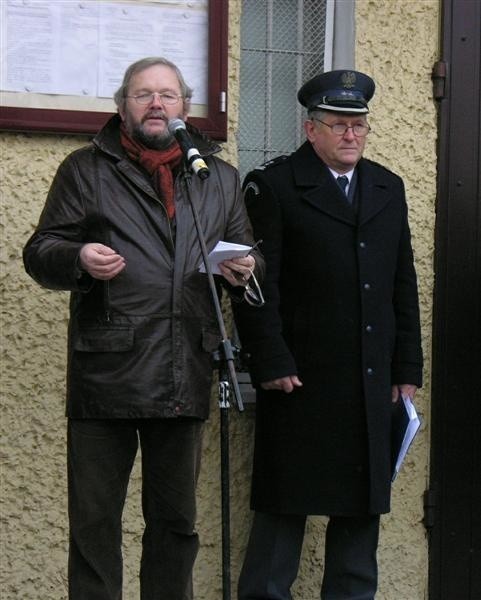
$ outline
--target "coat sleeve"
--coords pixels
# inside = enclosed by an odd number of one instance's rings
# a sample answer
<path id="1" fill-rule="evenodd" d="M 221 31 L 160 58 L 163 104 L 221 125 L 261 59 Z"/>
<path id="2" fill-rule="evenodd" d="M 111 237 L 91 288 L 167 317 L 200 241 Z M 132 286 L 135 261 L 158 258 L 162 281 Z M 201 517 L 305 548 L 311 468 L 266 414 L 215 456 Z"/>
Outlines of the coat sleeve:
<path id="1" fill-rule="evenodd" d="M 283 232 L 283 223 L 282 212 L 274 190 L 259 172 L 254 171 L 247 176 L 244 185 L 245 200 L 248 214 L 252 224 L 256 241 L 262 239 L 262 251 L 266 265 L 266 273 L 263 286 L 265 304 L 262 308 L 252 307 L 244 303 L 234 306 L 234 314 L 244 354 L 248 355 L 248 365 L 254 385 L 281 377 L 297 374 L 295 361 L 283 337 L 281 316 L 279 310 L 279 282 L 282 260 Z"/>
<path id="2" fill-rule="evenodd" d="M 224 170 L 219 172 L 219 181 L 223 190 L 224 200 L 229 203 L 230 210 L 228 212 L 226 219 L 226 230 L 224 236 L 225 241 L 251 246 L 255 243 L 252 226 L 248 216 L 241 188 L 238 171 L 222 162 L 224 166 Z M 251 253 L 255 260 L 254 273 L 259 283 L 263 281 L 265 272 L 265 264 L 262 252 L 256 249 Z M 220 280 L 223 286 L 234 300 L 241 300 L 245 290 L 241 287 L 230 285 L 223 277 Z"/>
<path id="3" fill-rule="evenodd" d="M 94 282 L 88 274 L 80 274 L 78 267 L 78 259 L 81 247 L 88 241 L 87 236 L 85 201 L 86 191 L 79 173 L 77 161 L 70 155 L 60 166 L 50 188 L 47 199 L 35 231 L 26 244 L 23 251 L 24 266 L 28 274 L 41 285 L 47 288 L 60 290 L 87 291 Z"/>
<path id="4" fill-rule="evenodd" d="M 391 365 L 391 379 L 394 384 L 411 384 L 421 387 L 422 381 L 423 358 L 422 354 L 418 290 L 408 217 L 408 211 L 403 187 L 402 191 L 403 199 L 403 222 L 399 242 L 395 277 L 394 282 L 393 305 L 396 321 L 396 333 L 394 350 Z"/>

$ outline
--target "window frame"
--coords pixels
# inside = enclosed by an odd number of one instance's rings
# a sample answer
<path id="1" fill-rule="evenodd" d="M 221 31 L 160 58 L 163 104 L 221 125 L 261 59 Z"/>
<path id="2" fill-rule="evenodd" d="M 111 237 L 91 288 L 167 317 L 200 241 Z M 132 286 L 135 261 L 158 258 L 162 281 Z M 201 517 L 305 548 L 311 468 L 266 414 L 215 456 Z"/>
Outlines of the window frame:
<path id="1" fill-rule="evenodd" d="M 208 11 L 208 66 L 208 100 L 206 117 L 190 117 L 189 121 L 212 138 L 224 142 L 227 138 L 227 82 L 228 60 L 228 3 L 224 0 L 209 0 Z M 95 134 L 114 113 L 92 111 L 0 106 L 0 130 L 7 130 L 25 132 L 38 132 L 72 134 Z"/>

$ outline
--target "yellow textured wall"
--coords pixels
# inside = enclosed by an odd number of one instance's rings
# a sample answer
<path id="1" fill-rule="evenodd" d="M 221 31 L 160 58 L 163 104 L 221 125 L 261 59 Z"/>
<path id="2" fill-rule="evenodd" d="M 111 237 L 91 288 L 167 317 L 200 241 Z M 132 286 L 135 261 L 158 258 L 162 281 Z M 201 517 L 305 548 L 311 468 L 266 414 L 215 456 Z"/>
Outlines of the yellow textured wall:
<path id="1" fill-rule="evenodd" d="M 407 463 L 393 485 L 392 511 L 383 521 L 380 542 L 380 579 L 379 598 L 389 600 L 420 600 L 427 597 L 428 548 L 425 529 L 422 523 L 423 513 L 423 492 L 428 486 L 429 464 L 429 437 L 432 301 L 435 203 L 436 189 L 436 107 L 432 96 L 431 69 L 438 56 L 440 3 L 436 0 L 358 0 L 356 18 L 357 35 L 356 64 L 358 68 L 372 74 L 377 83 L 377 92 L 372 106 L 373 112 L 372 125 L 375 133 L 370 140 L 368 155 L 399 173 L 404 178 L 410 213 L 410 220 L 419 286 L 425 362 L 423 389 L 418 394 L 416 404 L 424 420 L 421 432 L 408 456 Z"/>
<path id="2" fill-rule="evenodd" d="M 0 595 L 3 600 L 63 600 L 67 597 L 66 572 L 67 530 L 66 510 L 64 384 L 68 293 L 42 290 L 23 273 L 21 248 L 35 226 L 49 186 L 58 164 L 70 151 L 86 143 L 83 137 L 4 133 L 0 133 L 2 167 L 1 274 L 2 295 L 1 416 L 1 566 Z M 374 75 L 378 88 L 372 107 L 373 135 L 369 137 L 368 156 L 385 164 L 405 177 L 420 285 L 427 375 L 429 370 L 435 180 L 435 108 L 431 99 L 430 70 L 437 53 L 439 0 L 358 0 L 356 6 L 356 67 Z M 427 549 L 422 520 L 422 495 L 427 481 L 429 377 L 417 403 L 426 421 L 394 488 L 393 513 L 383 519 L 380 552 L 380 589 L 378 597 L 382 600 L 420 600 L 425 597 L 427 570 Z M 219 419 L 214 395 L 211 418 L 206 429 L 203 469 L 199 486 L 199 525 L 201 548 L 195 571 L 196 600 L 217 600 L 221 598 L 221 553 Z M 232 578 L 236 580 L 250 522 L 248 504 L 253 416 L 249 411 L 241 415 L 234 409 L 230 410 L 231 444 Z M 140 478 L 137 461 L 130 487 L 124 520 L 126 600 L 138 597 L 137 571 L 142 527 L 139 490 Z M 317 600 L 322 571 L 324 519 L 315 517 L 309 521 L 300 574 L 295 589 L 296 600 Z M 240 0 L 230 0 L 229 111 L 229 138 L 223 157 L 236 163 L 237 98 L 238 92 Z"/>

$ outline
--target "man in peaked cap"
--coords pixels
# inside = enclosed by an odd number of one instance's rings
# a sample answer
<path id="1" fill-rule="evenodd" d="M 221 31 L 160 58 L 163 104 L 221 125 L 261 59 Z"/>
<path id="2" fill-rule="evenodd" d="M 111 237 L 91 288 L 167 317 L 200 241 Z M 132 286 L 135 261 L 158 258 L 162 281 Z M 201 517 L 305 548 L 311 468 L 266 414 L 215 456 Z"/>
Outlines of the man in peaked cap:
<path id="1" fill-rule="evenodd" d="M 266 262 L 265 307 L 255 310 L 239 304 L 234 311 L 243 347 L 250 358 L 251 378 L 257 390 L 256 424 L 251 507 L 256 511 L 239 584 L 239 600 L 291 600 L 290 589 L 297 575 L 307 515 L 327 515 L 322 600 L 372 600 L 377 590 L 377 550 L 380 515 L 389 511 L 392 474 L 391 441 L 392 414 L 401 396 L 413 398 L 422 381 L 422 356 L 417 286 L 403 182 L 396 174 L 362 156 L 370 128 L 366 117 L 376 84 L 369 76 L 349 69 L 319 74 L 301 87 L 297 98 L 307 110 L 305 129 L 307 140 L 292 155 L 275 159 L 248 174 L 244 186 L 247 207 L 256 239 L 262 238 Z"/>

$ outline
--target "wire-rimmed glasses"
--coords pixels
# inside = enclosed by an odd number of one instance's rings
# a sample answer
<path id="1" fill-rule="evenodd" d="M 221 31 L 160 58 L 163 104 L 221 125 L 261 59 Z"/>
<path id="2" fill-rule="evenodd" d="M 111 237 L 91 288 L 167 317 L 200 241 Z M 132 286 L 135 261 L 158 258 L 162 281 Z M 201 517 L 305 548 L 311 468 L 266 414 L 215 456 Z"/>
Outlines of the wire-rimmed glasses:
<path id="1" fill-rule="evenodd" d="M 353 133 L 356 137 L 365 137 L 369 133 L 371 129 L 368 124 L 358 123 L 351 126 L 344 123 L 339 123 L 329 124 L 317 118 L 313 117 L 312 119 L 321 123 L 330 128 L 333 134 L 340 136 L 344 136 L 349 129 L 352 129 Z"/>
<path id="2" fill-rule="evenodd" d="M 173 92 L 146 92 L 138 95 L 124 96 L 127 98 L 132 98 L 138 103 L 142 105 L 147 105 L 152 103 L 157 96 L 162 103 L 166 105 L 174 105 L 183 97 Z"/>

